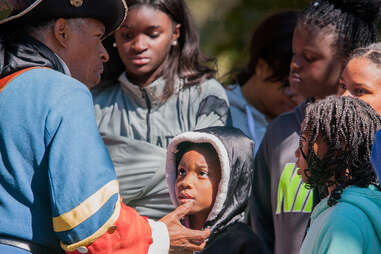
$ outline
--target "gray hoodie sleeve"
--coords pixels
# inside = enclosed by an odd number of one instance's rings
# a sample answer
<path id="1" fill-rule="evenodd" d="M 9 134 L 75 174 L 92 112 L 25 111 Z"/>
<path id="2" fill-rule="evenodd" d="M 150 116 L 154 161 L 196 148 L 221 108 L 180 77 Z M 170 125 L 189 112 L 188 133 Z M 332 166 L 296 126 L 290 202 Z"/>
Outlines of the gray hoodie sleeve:
<path id="1" fill-rule="evenodd" d="M 249 203 L 250 207 L 250 221 L 253 230 L 262 241 L 267 253 L 273 253 L 274 239 L 274 228 L 272 215 L 271 194 L 271 182 L 270 171 L 268 163 L 270 160 L 268 150 L 269 152 L 269 135 L 265 135 L 263 140 L 256 155 L 254 163 L 254 175 L 252 193 Z"/>
<path id="2" fill-rule="evenodd" d="M 195 107 L 196 117 L 196 122 L 195 129 L 200 129 L 213 126 L 229 126 L 232 124 L 227 124 L 231 122 L 230 117 L 228 99 L 225 90 L 220 83 L 213 79 L 204 82 L 201 86 L 202 92 L 199 97 L 199 102 L 194 105 L 197 109 Z"/>

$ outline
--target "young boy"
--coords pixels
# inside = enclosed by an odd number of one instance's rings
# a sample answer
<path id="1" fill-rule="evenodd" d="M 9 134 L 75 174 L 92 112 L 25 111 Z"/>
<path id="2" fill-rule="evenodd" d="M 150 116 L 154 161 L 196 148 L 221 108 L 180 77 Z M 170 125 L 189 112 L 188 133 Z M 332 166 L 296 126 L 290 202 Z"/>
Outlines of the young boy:
<path id="1" fill-rule="evenodd" d="M 319 194 L 323 198 L 314 209 L 311 216 L 311 225 L 301 247 L 300 254 L 315 253 L 344 253 L 348 254 L 365 253 L 381 253 L 381 224 L 379 219 L 381 215 L 381 191 L 374 171 L 370 161 L 371 149 L 376 131 L 381 128 L 381 117 L 366 103 L 356 98 L 345 96 L 341 97 L 331 96 L 307 106 L 300 141 L 300 146 L 296 151 L 298 173 L 309 188 L 319 189 Z"/>
<path id="2" fill-rule="evenodd" d="M 262 253 L 259 240 L 245 223 L 245 211 L 251 191 L 253 171 L 253 142 L 238 129 L 225 127 L 211 127 L 196 131 L 183 133 L 175 137 L 168 146 L 166 173 L 170 196 L 175 206 L 188 202 L 194 202 L 194 206 L 186 218 L 184 224 L 193 229 L 208 228 L 212 231 L 202 254 L 219 253 Z"/>

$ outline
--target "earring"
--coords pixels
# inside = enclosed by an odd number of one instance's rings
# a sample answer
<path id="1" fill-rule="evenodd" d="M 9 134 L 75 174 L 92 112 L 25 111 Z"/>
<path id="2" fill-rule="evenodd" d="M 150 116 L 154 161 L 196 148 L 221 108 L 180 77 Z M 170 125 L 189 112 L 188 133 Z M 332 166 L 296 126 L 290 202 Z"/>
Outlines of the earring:
<path id="1" fill-rule="evenodd" d="M 116 42 L 115 42 L 111 45 L 115 48 L 117 47 L 117 46 Z"/>
<path id="2" fill-rule="evenodd" d="M 177 46 L 178 45 L 178 41 L 176 40 L 172 42 L 172 46 Z"/>

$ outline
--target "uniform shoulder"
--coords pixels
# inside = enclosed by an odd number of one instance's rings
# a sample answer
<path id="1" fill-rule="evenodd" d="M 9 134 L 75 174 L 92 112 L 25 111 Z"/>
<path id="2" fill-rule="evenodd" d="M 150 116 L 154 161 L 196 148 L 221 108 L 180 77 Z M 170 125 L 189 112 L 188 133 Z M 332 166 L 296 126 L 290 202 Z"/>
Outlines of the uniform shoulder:
<path id="1" fill-rule="evenodd" d="M 88 88 L 84 84 L 70 76 L 64 74 L 55 70 L 48 68 L 37 68 L 30 70 L 17 77 L 18 78 L 14 80 L 23 86 L 28 86 L 28 84 L 33 84 L 33 89 L 35 94 L 39 94 L 39 91 L 43 91 L 46 98 L 67 95 L 73 93 L 80 93 L 90 95 Z"/>
<path id="2" fill-rule="evenodd" d="M 35 68 L 31 70 L 24 73 L 33 76 L 39 76 L 40 78 L 42 77 L 44 78 L 40 80 L 44 80 L 48 79 L 49 81 L 54 80 L 58 81 L 57 82 L 61 81 L 65 81 L 65 84 L 70 85 L 74 84 L 77 85 L 85 86 L 85 85 L 76 79 L 70 76 L 50 68 Z"/>

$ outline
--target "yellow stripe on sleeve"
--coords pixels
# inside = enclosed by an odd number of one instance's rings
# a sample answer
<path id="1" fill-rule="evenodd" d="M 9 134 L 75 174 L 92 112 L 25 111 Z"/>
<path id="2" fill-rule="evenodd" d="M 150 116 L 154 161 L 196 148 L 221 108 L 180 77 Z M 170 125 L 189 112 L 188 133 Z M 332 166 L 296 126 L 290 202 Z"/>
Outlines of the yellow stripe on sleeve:
<path id="1" fill-rule="evenodd" d="M 94 233 L 90 236 L 83 240 L 79 242 L 68 245 L 65 245 L 65 244 L 61 242 L 60 244 L 62 249 L 67 252 L 71 252 L 82 246 L 87 246 L 99 238 L 108 231 L 110 227 L 115 225 L 115 223 L 119 217 L 120 212 L 121 208 L 121 200 L 119 194 L 118 196 L 118 200 L 115 206 L 115 208 L 114 212 L 111 217 L 107 220 L 105 224 L 101 227 Z"/>
<path id="2" fill-rule="evenodd" d="M 113 180 L 105 185 L 95 193 L 88 198 L 79 205 L 70 211 L 59 216 L 53 218 L 53 228 L 55 232 L 61 232 L 70 230 L 76 227 L 96 213 L 100 209 L 101 209 L 106 202 L 115 194 L 119 194 L 119 186 L 117 180 Z"/>

